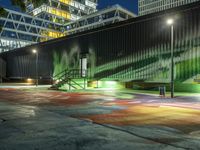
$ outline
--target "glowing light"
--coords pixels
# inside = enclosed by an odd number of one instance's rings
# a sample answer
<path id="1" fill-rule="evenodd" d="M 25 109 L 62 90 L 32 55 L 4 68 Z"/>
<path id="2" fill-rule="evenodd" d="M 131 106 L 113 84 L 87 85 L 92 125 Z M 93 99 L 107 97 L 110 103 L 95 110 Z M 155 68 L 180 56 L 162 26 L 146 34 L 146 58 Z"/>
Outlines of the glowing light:
<path id="1" fill-rule="evenodd" d="M 106 81 L 106 84 L 109 86 L 116 86 L 117 84 L 117 82 L 115 81 Z"/>
<path id="2" fill-rule="evenodd" d="M 173 25 L 174 21 L 172 18 L 168 18 L 170 19 L 167 19 L 167 24 L 169 25 Z"/>
<path id="3" fill-rule="evenodd" d="M 48 12 L 51 14 L 55 14 L 54 15 L 68 19 L 71 19 L 71 17 L 70 13 L 64 11 L 54 8 L 49 8 Z"/>
<path id="4" fill-rule="evenodd" d="M 27 83 L 31 84 L 32 82 L 33 84 L 33 79 L 29 78 L 27 79 Z"/>
<path id="5" fill-rule="evenodd" d="M 65 4 L 70 4 L 71 0 L 58 0 L 61 2 Z"/>
<path id="6" fill-rule="evenodd" d="M 98 81 L 98 87 L 102 88 L 111 89 L 119 89 L 124 87 L 119 83 L 120 82 L 115 81 Z"/>
<path id="7" fill-rule="evenodd" d="M 27 81 L 32 81 L 32 79 L 30 78 L 28 78 Z"/>
<path id="8" fill-rule="evenodd" d="M 98 81 L 90 81 L 92 82 L 88 82 L 88 86 L 92 88 L 97 88 L 98 86 Z"/>
<path id="9" fill-rule="evenodd" d="M 60 32 L 46 31 L 44 31 L 40 34 L 43 36 L 49 37 L 52 38 L 57 38 L 65 36 L 66 35 Z M 43 38 L 41 41 L 41 42 L 46 41 L 49 39 L 47 38 Z"/>
<path id="10" fill-rule="evenodd" d="M 32 51 L 35 55 L 37 52 L 37 50 L 33 49 Z"/>

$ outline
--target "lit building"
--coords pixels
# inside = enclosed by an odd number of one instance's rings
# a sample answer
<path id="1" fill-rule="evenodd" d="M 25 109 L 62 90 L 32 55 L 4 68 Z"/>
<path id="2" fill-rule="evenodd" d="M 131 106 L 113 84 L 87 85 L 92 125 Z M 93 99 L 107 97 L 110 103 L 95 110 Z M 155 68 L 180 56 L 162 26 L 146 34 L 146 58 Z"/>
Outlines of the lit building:
<path id="1" fill-rule="evenodd" d="M 125 20 L 136 16 L 136 15 L 118 5 L 99 11 L 96 10 L 97 4 L 97 0 L 51 0 L 47 0 L 45 4 L 42 3 L 37 6 L 34 6 L 31 4 L 26 3 L 27 14 L 23 13 L 7 9 L 6 8 L 7 14 L 4 16 L 0 17 L 0 26 L 2 26 L 2 31 L 0 31 L 0 53 L 3 52 L 22 47 L 36 43 L 42 42 L 76 33 L 79 32 L 95 28 L 105 25 Z"/>
<path id="2" fill-rule="evenodd" d="M 63 33 L 65 32 L 66 33 L 64 29 L 64 24 L 69 22 L 74 21 L 79 19 L 83 16 L 88 15 L 97 11 L 96 6 L 97 8 L 97 0 L 47 0 L 40 3 L 38 3 L 35 7 L 32 3 L 28 3 L 26 2 L 27 13 L 35 17 L 50 21 L 55 23 L 59 23 L 60 25 L 60 29 Z M 64 35 L 62 34 L 49 32 L 47 31 L 43 32 L 41 32 L 41 35 L 46 36 L 52 35 L 55 38 L 61 37 Z M 44 40 L 47 41 L 48 39 Z"/>
<path id="3" fill-rule="evenodd" d="M 27 4 L 27 12 L 32 15 L 35 16 L 51 21 L 63 24 L 71 21 L 79 19 L 83 16 L 88 15 L 98 10 L 96 9 L 97 5 L 97 0 L 46 0 L 46 2 L 45 3 L 37 4 L 40 6 L 33 6 L 33 4 Z"/>
<path id="4" fill-rule="evenodd" d="M 140 16 L 148 14 L 157 12 L 172 8 L 183 5 L 198 1 L 200 0 L 139 0 L 139 8 L 138 6 L 139 12 L 138 10 L 139 16 Z"/>
<path id="5" fill-rule="evenodd" d="M 61 28 L 60 24 L 56 23 L 46 20 L 35 17 L 22 13 L 19 12 L 6 9 L 7 13 L 4 17 L 0 18 L 0 24 L 2 27 L 2 29 L 0 33 L 0 52 L 3 52 L 22 47 L 36 43 L 37 43 L 49 40 L 60 37 L 65 35 L 61 32 Z"/>
<path id="6" fill-rule="evenodd" d="M 132 18 L 136 17 L 136 15 L 129 11 L 125 9 L 118 5 L 114 5 L 114 6 L 98 11 L 89 15 L 85 16 L 78 20 L 69 22 L 70 23 L 65 24 L 65 32 L 67 35 L 92 29 L 106 25 L 122 21 Z"/>

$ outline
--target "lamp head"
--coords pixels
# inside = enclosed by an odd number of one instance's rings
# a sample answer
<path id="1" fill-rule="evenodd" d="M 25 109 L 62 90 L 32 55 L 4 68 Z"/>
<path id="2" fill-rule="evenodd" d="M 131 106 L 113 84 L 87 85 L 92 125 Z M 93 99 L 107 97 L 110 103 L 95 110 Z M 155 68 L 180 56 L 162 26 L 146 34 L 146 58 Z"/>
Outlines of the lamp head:
<path id="1" fill-rule="evenodd" d="M 174 24 L 174 20 L 172 18 L 168 18 L 170 19 L 166 19 L 168 20 L 166 21 L 168 25 L 173 25 Z"/>
<path id="2" fill-rule="evenodd" d="M 35 55 L 37 52 L 37 50 L 33 49 L 32 51 Z"/>

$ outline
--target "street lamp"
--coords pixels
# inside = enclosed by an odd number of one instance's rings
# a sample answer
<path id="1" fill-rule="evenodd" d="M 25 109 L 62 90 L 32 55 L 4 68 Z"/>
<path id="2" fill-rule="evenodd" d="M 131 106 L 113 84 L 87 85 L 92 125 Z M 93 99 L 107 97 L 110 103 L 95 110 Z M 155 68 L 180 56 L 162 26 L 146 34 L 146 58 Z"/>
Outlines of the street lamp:
<path id="1" fill-rule="evenodd" d="M 36 55 L 36 60 L 35 64 L 36 62 L 35 66 L 36 68 L 35 69 L 36 83 L 35 83 L 37 88 L 38 84 L 38 51 L 34 49 L 33 48 L 32 53 Z"/>
<path id="2" fill-rule="evenodd" d="M 171 81 L 170 86 L 171 94 L 171 98 L 175 97 L 174 96 L 174 44 L 173 46 L 174 40 L 174 20 L 172 18 L 168 18 L 170 19 L 167 19 L 166 23 L 171 27 Z"/>

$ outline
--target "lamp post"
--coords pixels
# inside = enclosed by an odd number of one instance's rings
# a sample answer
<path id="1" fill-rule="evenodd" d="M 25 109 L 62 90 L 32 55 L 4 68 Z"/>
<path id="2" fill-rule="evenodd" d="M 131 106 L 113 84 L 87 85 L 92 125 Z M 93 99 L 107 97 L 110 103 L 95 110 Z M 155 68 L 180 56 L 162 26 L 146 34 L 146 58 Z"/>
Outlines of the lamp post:
<path id="1" fill-rule="evenodd" d="M 35 69 L 36 83 L 35 84 L 37 88 L 38 84 L 38 51 L 34 49 L 32 50 L 33 54 L 37 55 L 36 56 L 36 59 L 35 64 L 36 62 L 35 66 L 36 68 Z"/>
<path id="2" fill-rule="evenodd" d="M 168 24 L 171 28 L 171 80 L 170 84 L 171 98 L 175 97 L 174 96 L 174 43 L 173 45 L 174 41 L 174 20 L 171 18 L 167 20 L 167 26 Z"/>

